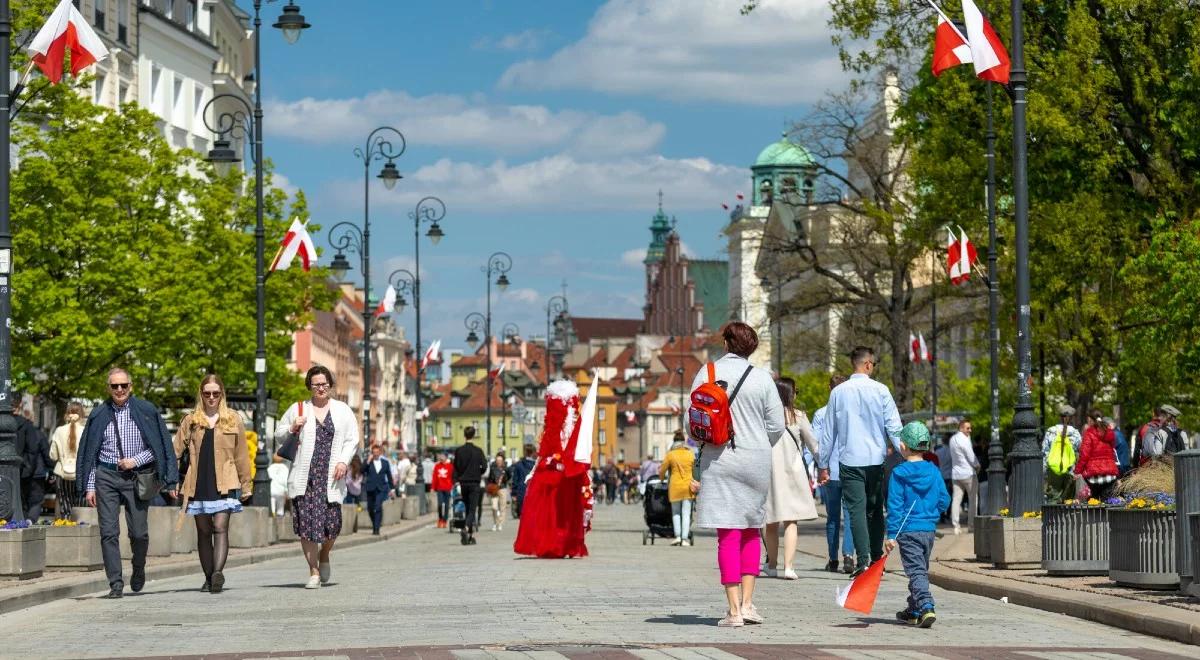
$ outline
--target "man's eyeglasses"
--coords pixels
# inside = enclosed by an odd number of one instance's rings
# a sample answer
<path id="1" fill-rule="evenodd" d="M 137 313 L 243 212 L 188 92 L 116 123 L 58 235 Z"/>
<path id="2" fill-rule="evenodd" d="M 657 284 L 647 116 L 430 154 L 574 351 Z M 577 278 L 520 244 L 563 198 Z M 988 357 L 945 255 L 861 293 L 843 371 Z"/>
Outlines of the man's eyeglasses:
<path id="1" fill-rule="evenodd" d="M 312 383 L 310 388 L 314 390 L 324 390 L 329 388 L 331 386 L 327 383 Z"/>
<path id="2" fill-rule="evenodd" d="M 201 395 L 205 398 L 218 399 L 223 395 L 220 391 L 212 392 L 214 391 L 202 391 Z"/>
<path id="3" fill-rule="evenodd" d="M 130 382 L 126 382 L 122 383 L 110 383 L 109 386 L 113 391 L 128 390 L 132 384 Z"/>

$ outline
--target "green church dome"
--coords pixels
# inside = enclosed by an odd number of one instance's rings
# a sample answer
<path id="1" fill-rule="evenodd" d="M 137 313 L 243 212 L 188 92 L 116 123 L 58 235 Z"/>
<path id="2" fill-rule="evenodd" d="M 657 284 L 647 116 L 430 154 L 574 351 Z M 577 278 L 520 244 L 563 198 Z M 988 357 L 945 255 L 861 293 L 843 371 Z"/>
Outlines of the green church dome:
<path id="1" fill-rule="evenodd" d="M 812 156 L 804 147 L 789 141 L 785 132 L 780 140 L 765 147 L 760 153 L 753 167 L 811 167 L 816 164 Z"/>

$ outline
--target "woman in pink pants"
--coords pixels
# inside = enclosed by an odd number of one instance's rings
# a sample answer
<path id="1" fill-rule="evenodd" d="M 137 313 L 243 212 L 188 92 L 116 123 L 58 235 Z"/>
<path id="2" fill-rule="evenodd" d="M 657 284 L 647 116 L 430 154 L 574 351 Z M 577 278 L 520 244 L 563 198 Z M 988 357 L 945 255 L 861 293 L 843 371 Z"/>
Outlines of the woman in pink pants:
<path id="1" fill-rule="evenodd" d="M 749 364 L 748 358 L 758 347 L 757 333 L 745 323 L 732 322 L 722 331 L 727 354 L 715 362 L 715 379 L 731 396 L 730 408 L 735 436 L 732 442 L 721 445 L 703 444 L 692 491 L 697 493 L 697 526 L 716 530 L 718 538 L 718 566 L 728 603 L 727 612 L 717 625 L 734 627 L 764 622 L 752 600 L 761 554 L 759 531 L 764 522 L 764 510 L 769 488 L 772 468 L 772 448 L 784 432 L 785 425 L 783 405 L 771 373 Z M 692 386 L 693 391 L 708 380 L 708 368 L 701 368 Z"/>

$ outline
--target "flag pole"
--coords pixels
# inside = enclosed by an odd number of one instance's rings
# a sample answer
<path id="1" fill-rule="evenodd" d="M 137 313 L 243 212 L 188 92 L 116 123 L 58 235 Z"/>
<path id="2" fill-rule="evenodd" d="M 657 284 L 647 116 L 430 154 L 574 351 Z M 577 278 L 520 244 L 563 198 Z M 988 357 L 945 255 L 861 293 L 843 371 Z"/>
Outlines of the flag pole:
<path id="1" fill-rule="evenodd" d="M 932 267 L 931 288 L 931 334 L 929 348 L 928 362 L 930 367 L 931 389 L 931 432 L 936 435 L 936 418 L 938 402 L 937 345 L 937 334 L 938 330 L 937 319 L 937 305 L 936 284 L 938 277 L 935 252 L 931 256 Z"/>
<path id="2" fill-rule="evenodd" d="M 995 158 L 996 136 L 993 103 L 993 86 L 989 84 L 986 90 L 987 109 L 986 142 L 986 162 L 987 166 L 986 199 L 989 237 L 988 258 L 989 372 L 990 432 L 987 454 L 988 460 L 987 473 L 989 485 L 985 504 L 987 513 L 998 516 L 1000 509 L 1005 507 L 1005 470 L 1003 462 L 1004 451 L 1000 436 L 999 405 L 999 364 L 998 289 Z"/>

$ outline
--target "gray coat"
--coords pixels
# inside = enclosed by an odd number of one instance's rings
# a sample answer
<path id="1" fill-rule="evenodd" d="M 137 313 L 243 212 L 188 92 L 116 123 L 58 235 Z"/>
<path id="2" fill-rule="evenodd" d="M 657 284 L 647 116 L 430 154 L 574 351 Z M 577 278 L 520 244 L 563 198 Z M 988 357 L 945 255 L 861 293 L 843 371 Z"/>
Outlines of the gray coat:
<path id="1" fill-rule="evenodd" d="M 760 528 L 764 522 L 764 508 L 771 480 L 772 464 L 772 448 L 784 432 L 785 423 L 783 406 L 773 379 L 769 372 L 760 368 L 753 368 L 731 405 L 736 449 L 727 444 L 720 446 L 702 443 L 697 479 L 703 483 L 697 497 L 697 526 L 703 528 L 726 528 L 739 529 Z M 726 381 L 730 394 L 750 363 L 735 354 L 727 354 L 716 361 L 716 379 Z M 692 384 L 693 391 L 707 380 L 707 368 L 702 368 Z"/>

